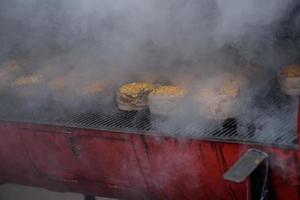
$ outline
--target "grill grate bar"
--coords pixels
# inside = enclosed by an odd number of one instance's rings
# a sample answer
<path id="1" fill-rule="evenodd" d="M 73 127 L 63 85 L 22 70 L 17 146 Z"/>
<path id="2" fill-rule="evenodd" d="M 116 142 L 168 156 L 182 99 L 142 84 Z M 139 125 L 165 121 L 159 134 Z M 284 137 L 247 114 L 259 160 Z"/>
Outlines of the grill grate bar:
<path id="1" fill-rule="evenodd" d="M 196 118 L 190 117 L 191 119 L 178 127 L 176 122 L 171 126 L 167 128 L 160 125 L 169 120 L 151 115 L 149 111 L 129 112 L 121 112 L 117 110 L 99 113 L 90 112 L 86 113 L 73 113 L 67 112 L 60 115 L 51 113 L 41 116 L 41 113 L 10 113 L 0 112 L 0 119 L 5 120 L 22 122 L 51 124 L 56 125 L 69 127 L 101 129 L 115 131 L 119 131 L 151 134 L 158 133 L 165 135 L 199 138 L 204 138 L 220 140 L 262 143 L 281 145 L 293 145 L 297 144 L 297 113 L 292 111 L 297 110 L 297 104 L 291 100 L 288 101 L 289 103 L 282 104 L 284 97 L 278 95 L 260 107 L 271 105 L 276 108 L 281 106 L 281 109 L 274 109 L 270 106 L 267 111 L 263 112 L 253 116 L 243 115 L 238 119 L 226 119 L 223 123 L 219 123 L 208 121 L 206 122 Z M 274 127 L 268 120 L 274 116 L 277 116 L 280 127 Z"/>
<path id="2" fill-rule="evenodd" d="M 184 136 L 190 136 L 194 137 L 236 141 L 274 144 L 283 145 L 287 145 L 294 144 L 297 139 L 296 129 L 291 125 L 294 123 L 284 123 L 282 127 L 280 128 L 281 134 L 269 134 L 264 135 L 264 130 L 268 123 L 258 123 L 249 121 L 243 122 L 244 121 L 228 120 L 230 121 L 217 126 L 213 124 L 205 127 L 200 124 L 192 123 L 169 132 L 161 132 L 165 135 Z M 123 130 L 133 132 L 139 132 L 141 131 L 151 133 L 160 132 L 155 126 L 152 128 L 154 121 L 150 119 L 149 115 L 146 113 L 128 113 L 124 114 L 120 113 L 107 114 L 95 113 L 88 113 L 84 114 L 73 114 L 63 117 L 53 119 L 53 125 L 69 126 L 81 128 L 107 129 L 112 131 L 115 130 Z M 23 119 L 19 117 L 20 120 L 30 121 L 30 119 Z"/>

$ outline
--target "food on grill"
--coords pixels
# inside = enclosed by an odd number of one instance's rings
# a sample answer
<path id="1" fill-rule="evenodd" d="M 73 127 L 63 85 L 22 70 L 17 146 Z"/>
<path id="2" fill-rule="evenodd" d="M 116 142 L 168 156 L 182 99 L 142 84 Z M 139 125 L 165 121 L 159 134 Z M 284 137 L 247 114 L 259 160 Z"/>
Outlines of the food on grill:
<path id="1" fill-rule="evenodd" d="M 234 117 L 237 113 L 239 109 L 239 103 L 240 91 L 242 82 L 240 82 L 241 78 L 237 78 L 230 74 L 224 74 L 220 76 L 212 78 L 212 82 L 208 85 L 205 85 L 205 87 L 200 89 L 199 91 L 195 93 L 194 98 L 195 103 L 198 104 L 201 116 L 211 119 L 224 119 Z"/>
<path id="2" fill-rule="evenodd" d="M 43 75 L 37 74 L 31 74 L 33 75 L 22 76 L 15 80 L 11 85 L 16 95 L 23 97 L 41 96 L 41 95 L 45 94 L 45 90 L 44 85 L 45 87 L 46 80 Z"/>
<path id="3" fill-rule="evenodd" d="M 281 74 L 282 75 L 286 77 L 292 78 L 293 77 L 300 77 L 300 65 L 298 64 L 291 64 L 293 65 L 285 66 L 283 69 L 282 67 Z"/>
<path id="4" fill-rule="evenodd" d="M 183 101 L 187 93 L 187 91 L 184 87 L 178 86 L 169 85 L 167 86 L 161 86 L 155 89 L 150 93 L 148 97 L 149 103 L 149 108 L 151 112 L 151 113 L 159 115 L 165 115 L 176 114 L 180 113 L 181 109 L 181 104 Z"/>
<path id="5" fill-rule="evenodd" d="M 14 81 L 13 86 L 18 87 L 23 86 L 34 85 L 44 83 L 45 80 L 43 76 L 38 74 L 36 75 L 22 76 Z"/>
<path id="6" fill-rule="evenodd" d="M 10 60 L 0 64 L 0 87 L 1 91 L 8 88 L 9 86 L 17 76 L 21 74 L 24 67 L 29 62 L 26 60 Z"/>
<path id="7" fill-rule="evenodd" d="M 292 64 L 294 65 L 289 65 L 284 67 L 279 71 L 278 76 L 279 81 L 281 89 L 285 94 L 290 95 L 299 95 L 300 93 L 300 65 L 298 64 Z"/>
<path id="8" fill-rule="evenodd" d="M 143 110 L 148 108 L 148 94 L 153 91 L 156 87 L 157 86 L 151 83 L 141 82 L 134 82 L 136 83 L 132 83 L 126 84 L 120 87 L 117 93 L 117 104 L 119 109 L 125 111 L 134 111 Z"/>

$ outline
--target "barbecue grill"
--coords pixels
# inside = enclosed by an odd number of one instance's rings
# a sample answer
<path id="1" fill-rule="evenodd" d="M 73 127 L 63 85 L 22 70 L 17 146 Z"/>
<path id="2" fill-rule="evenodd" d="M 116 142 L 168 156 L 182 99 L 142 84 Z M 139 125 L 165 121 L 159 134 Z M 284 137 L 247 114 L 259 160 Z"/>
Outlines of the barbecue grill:
<path id="1" fill-rule="evenodd" d="M 272 98 L 267 101 L 279 106 L 284 101 L 284 113 L 291 113 L 277 122 L 282 124 L 276 134 L 262 134 L 260 129 L 268 131 L 268 121 L 264 121 L 266 113 L 259 113 L 260 118 L 245 118 L 251 121 L 239 119 L 228 119 L 218 124 L 213 124 L 203 127 L 198 118 L 192 118 L 183 126 L 169 130 L 159 129 L 157 123 L 164 123 L 165 118 L 151 115 L 149 111 L 125 112 L 116 109 L 82 112 L 74 110 L 40 110 L 25 110 L 16 103 L 13 109 L 2 105 L 1 112 L 0 157 L 2 161 L 0 169 L 0 179 L 2 183 L 9 182 L 36 186 L 58 191 L 69 191 L 87 194 L 126 199 L 235 199 L 258 198 L 265 190 L 269 199 L 277 198 L 282 200 L 288 191 L 293 199 L 299 199 L 298 189 L 299 185 L 298 146 L 297 117 L 298 99 L 285 96 L 277 92 L 278 96 Z M 270 163 L 267 168 L 261 163 L 249 170 L 249 161 L 238 163 L 240 157 L 253 148 L 268 154 L 265 163 Z M 236 162 L 242 169 L 227 173 L 238 173 L 235 177 L 236 181 L 224 180 L 223 176 Z M 240 180 L 239 176 L 244 176 L 247 180 Z M 267 181 L 260 177 L 268 177 Z"/>
<path id="2" fill-rule="evenodd" d="M 1 94 L 0 105 L 0 183 L 13 183 L 40 187 L 61 192 L 73 192 L 85 194 L 87 200 L 96 196 L 100 196 L 132 200 L 150 199 L 157 200 L 207 199 L 211 200 L 270 199 L 285 199 L 296 200 L 300 199 L 300 154 L 299 147 L 300 107 L 298 97 L 287 96 L 282 93 L 276 80 L 271 75 L 269 80 L 264 80 L 265 86 L 256 90 L 252 102 L 243 102 L 240 115 L 220 121 L 205 119 L 191 113 L 176 117 L 160 116 L 152 114 L 147 110 L 131 112 L 118 110 L 114 102 L 103 105 L 88 101 L 72 107 L 65 106 L 55 98 L 45 100 L 45 96 L 28 99 L 18 97 L 10 91 Z M 295 6 L 295 10 L 287 20 L 282 22 L 286 27 L 278 32 L 279 44 L 283 39 L 296 44 L 299 40 L 298 19 L 299 6 Z M 237 64 L 244 64 L 240 55 L 235 55 Z M 229 54 L 238 54 L 235 48 L 230 46 Z M 18 56 L 20 50 L 16 47 L 15 52 Z M 93 38 L 92 43 L 97 42 L 97 38 Z M 157 54 L 164 54 L 163 50 Z M 250 82 L 255 84 L 255 79 Z"/>

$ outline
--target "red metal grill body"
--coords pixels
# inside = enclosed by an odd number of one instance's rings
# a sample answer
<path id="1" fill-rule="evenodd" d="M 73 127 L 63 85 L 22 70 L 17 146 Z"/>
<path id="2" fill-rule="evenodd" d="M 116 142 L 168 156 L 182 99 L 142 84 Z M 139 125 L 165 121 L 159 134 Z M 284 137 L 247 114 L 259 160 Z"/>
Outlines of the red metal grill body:
<path id="1" fill-rule="evenodd" d="M 271 154 L 272 183 L 278 199 L 284 199 L 288 193 L 290 199 L 300 199 L 300 153 L 298 149 L 290 150 L 284 150 L 276 148 L 225 143 L 149 136 L 134 134 L 94 131 L 78 129 L 71 129 L 38 125 L 1 122 L 0 127 L 1 131 L 0 138 L 0 157 L 1 161 L 0 170 L 1 182 L 9 182 L 37 186 L 59 191 L 70 191 L 84 193 L 90 193 L 102 196 L 130 199 L 245 199 L 251 195 L 249 182 L 237 184 L 223 180 L 222 176 L 235 161 L 250 147 L 259 148 Z"/>
<path id="2" fill-rule="evenodd" d="M 290 200 L 300 200 L 300 153 L 298 149 L 283 150 L 284 149 L 255 145 L 236 144 L 195 140 L 138 134 L 133 134 L 53 126 L 24 123 L 0 122 L 0 182 L 5 183 L 7 182 L 41 187 L 57 191 L 66 191 L 92 194 L 102 196 L 126 199 L 219 199 L 251 199 L 250 180 L 240 184 L 233 183 L 224 180 L 222 176 L 234 163 L 244 153 L 250 148 L 258 148 L 270 154 L 270 162 L 272 186 L 277 199 L 286 199 L 287 193 Z"/>

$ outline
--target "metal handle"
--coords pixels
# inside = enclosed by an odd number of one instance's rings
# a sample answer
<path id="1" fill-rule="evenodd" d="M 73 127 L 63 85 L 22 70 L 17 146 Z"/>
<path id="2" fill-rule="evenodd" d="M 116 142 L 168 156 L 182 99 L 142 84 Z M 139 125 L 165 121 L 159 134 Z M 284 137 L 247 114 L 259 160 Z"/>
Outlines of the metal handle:
<path id="1" fill-rule="evenodd" d="M 268 156 L 268 154 L 262 151 L 255 149 L 249 149 L 228 171 L 224 174 L 223 178 L 226 180 L 231 181 L 236 183 L 240 183 L 244 181 Z"/>

